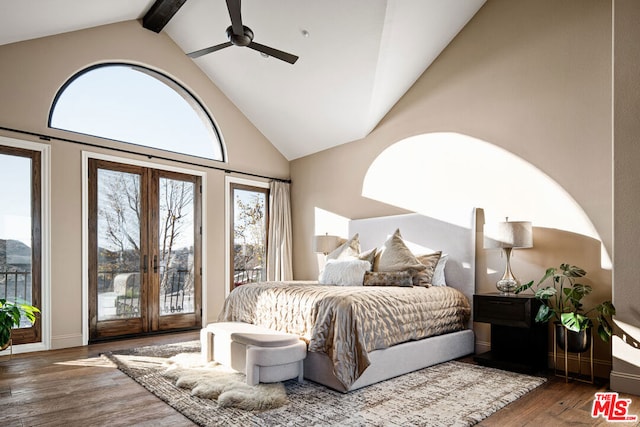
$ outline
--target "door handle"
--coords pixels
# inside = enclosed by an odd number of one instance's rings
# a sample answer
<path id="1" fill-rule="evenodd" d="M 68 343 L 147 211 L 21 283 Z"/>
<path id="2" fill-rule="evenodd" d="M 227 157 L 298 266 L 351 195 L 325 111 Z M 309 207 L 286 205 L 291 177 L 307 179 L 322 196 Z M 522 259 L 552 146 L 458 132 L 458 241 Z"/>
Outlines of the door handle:
<path id="1" fill-rule="evenodd" d="M 157 259 L 157 255 L 154 255 L 153 262 L 153 272 L 156 273 L 158 272 Z"/>
<path id="2" fill-rule="evenodd" d="M 148 256 L 146 255 L 144 255 L 143 260 L 143 273 L 147 273 L 148 269 Z"/>

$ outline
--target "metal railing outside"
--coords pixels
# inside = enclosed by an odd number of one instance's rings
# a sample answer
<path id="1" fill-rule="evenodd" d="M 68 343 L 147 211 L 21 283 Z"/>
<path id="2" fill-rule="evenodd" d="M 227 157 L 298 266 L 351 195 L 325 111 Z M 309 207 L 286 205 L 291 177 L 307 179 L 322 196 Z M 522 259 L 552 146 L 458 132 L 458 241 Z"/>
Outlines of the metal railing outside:
<path id="1" fill-rule="evenodd" d="M 28 302 L 32 302 L 32 290 L 31 273 L 30 271 L 16 272 L 11 272 L 5 271 L 0 273 L 0 298 L 10 301 L 22 300 Z"/>
<path id="2" fill-rule="evenodd" d="M 177 269 L 170 272 L 165 285 L 160 288 L 160 315 L 176 314 L 186 312 L 193 312 L 194 308 L 192 278 L 191 271 L 187 269 Z M 117 292 L 115 305 L 116 309 L 115 316 L 119 318 L 134 317 L 139 317 L 139 303 L 140 285 L 139 278 L 136 280 L 125 280 L 125 288 L 116 290 L 114 287 L 115 279 L 120 275 L 132 275 L 139 274 L 139 272 L 123 271 L 104 271 L 98 273 L 98 293 Z"/>
<path id="3" fill-rule="evenodd" d="M 234 269 L 234 285 L 237 286 L 248 283 L 257 282 L 265 280 L 266 276 L 265 270 L 259 267 L 258 268 L 248 269 Z"/>

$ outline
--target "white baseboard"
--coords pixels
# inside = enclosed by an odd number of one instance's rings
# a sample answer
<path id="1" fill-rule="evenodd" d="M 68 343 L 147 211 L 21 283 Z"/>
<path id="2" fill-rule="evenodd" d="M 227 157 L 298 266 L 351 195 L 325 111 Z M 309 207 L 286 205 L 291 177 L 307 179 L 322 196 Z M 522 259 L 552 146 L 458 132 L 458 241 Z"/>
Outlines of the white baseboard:
<path id="1" fill-rule="evenodd" d="M 580 371 L 582 374 L 586 374 L 590 373 L 590 366 L 589 359 L 587 354 L 580 357 L 580 369 L 578 369 L 578 357 L 576 353 L 569 353 L 567 357 L 568 364 L 569 376 L 573 373 Z M 598 359 L 594 359 L 593 362 L 594 376 L 600 378 L 608 378 L 612 368 L 612 364 L 610 360 Z M 560 374 L 564 374 L 564 355 L 562 352 L 558 352 L 558 365 L 556 368 L 556 373 Z M 548 366 L 553 369 L 554 366 L 554 361 L 553 352 L 550 352 L 548 356 Z"/>
<path id="2" fill-rule="evenodd" d="M 640 395 L 640 375 L 625 373 L 623 372 L 611 371 L 610 378 L 610 386 L 611 390 L 618 392 L 632 394 L 636 395 Z"/>
<path id="3" fill-rule="evenodd" d="M 71 347 L 82 346 L 83 344 L 83 337 L 82 332 L 78 334 L 68 334 L 52 336 L 51 341 L 51 349 L 58 349 Z"/>
<path id="4" fill-rule="evenodd" d="M 44 343 L 40 342 L 41 343 L 36 343 L 16 345 L 12 346 L 12 348 L 8 348 L 5 350 L 0 352 L 0 356 L 8 356 L 12 354 L 17 354 L 41 351 L 47 350 L 47 349 Z"/>
<path id="5" fill-rule="evenodd" d="M 80 346 L 83 346 L 82 334 L 67 334 L 65 335 L 52 336 L 51 341 L 51 345 L 48 349 L 44 342 L 34 343 L 28 344 L 14 345 L 13 348 L 4 350 L 5 351 L 0 352 L 0 356 L 7 356 L 11 354 L 18 354 L 42 351 Z"/>
<path id="6" fill-rule="evenodd" d="M 486 341 L 480 341 L 476 340 L 475 345 L 475 354 L 481 354 L 487 352 L 491 350 L 491 343 Z"/>

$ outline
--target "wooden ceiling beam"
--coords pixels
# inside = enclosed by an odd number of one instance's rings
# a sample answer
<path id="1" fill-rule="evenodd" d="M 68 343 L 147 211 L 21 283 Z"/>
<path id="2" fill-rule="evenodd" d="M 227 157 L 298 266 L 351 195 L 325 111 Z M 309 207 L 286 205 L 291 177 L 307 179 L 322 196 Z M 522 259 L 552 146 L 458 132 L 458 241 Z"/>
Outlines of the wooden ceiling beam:
<path id="1" fill-rule="evenodd" d="M 142 21 L 143 27 L 151 31 L 158 33 L 161 31 L 187 0 L 156 0 L 144 17 Z"/>

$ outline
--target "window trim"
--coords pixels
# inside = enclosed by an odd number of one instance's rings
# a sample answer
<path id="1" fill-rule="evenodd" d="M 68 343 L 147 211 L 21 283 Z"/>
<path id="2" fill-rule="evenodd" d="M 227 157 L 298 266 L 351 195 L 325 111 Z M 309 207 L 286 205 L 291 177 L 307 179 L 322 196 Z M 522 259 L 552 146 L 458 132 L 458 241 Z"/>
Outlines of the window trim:
<path id="1" fill-rule="evenodd" d="M 201 178 L 202 191 L 201 198 L 201 216 L 202 220 L 201 257 L 202 278 L 201 283 L 201 305 L 202 313 L 201 320 L 203 325 L 208 324 L 207 313 L 207 261 L 207 214 L 207 171 L 177 167 L 165 164 L 138 160 L 111 155 L 87 151 L 82 151 L 82 236 L 82 344 L 87 346 L 89 342 L 89 253 L 90 250 L 89 243 L 89 159 L 96 159 L 119 163 L 151 168 L 160 170 L 193 175 Z"/>
<path id="2" fill-rule="evenodd" d="M 266 189 L 268 191 L 270 187 L 269 182 L 259 181 L 229 176 L 225 176 L 225 181 L 225 297 L 228 296 L 231 291 L 231 285 L 233 272 L 232 270 L 231 247 L 233 238 L 231 230 L 233 222 L 231 216 L 233 202 L 232 193 L 232 189 L 234 185 L 241 185 Z M 268 206 L 269 203 L 270 194 L 266 201 Z"/>
<path id="3" fill-rule="evenodd" d="M 223 136 L 211 113 L 200 99 L 195 94 L 169 75 L 162 71 L 145 65 L 123 62 L 105 62 L 86 67 L 74 74 L 64 82 L 55 95 L 49 111 L 47 123 L 48 128 L 79 135 L 83 135 L 120 144 L 154 150 L 158 152 L 174 154 L 216 162 L 227 163 L 227 151 Z M 78 78 L 87 73 L 100 68 L 110 67 L 111 66 L 120 66 L 136 68 L 139 71 L 159 80 L 178 93 L 185 101 L 191 105 L 197 115 L 203 116 L 202 119 L 210 124 L 219 145 L 221 155 L 221 159 L 208 158 L 175 151 L 166 150 L 138 143 L 123 141 L 61 128 L 53 127 L 52 122 L 54 111 L 61 96 L 70 85 Z M 148 155 L 146 153 L 133 151 L 134 153 L 142 155 Z"/>
<path id="4" fill-rule="evenodd" d="M 41 229 L 40 244 L 40 300 L 41 312 L 40 317 L 41 333 L 40 342 L 14 345 L 12 351 L 17 354 L 31 352 L 49 350 L 51 343 L 51 303 L 50 299 L 51 285 L 51 205 L 50 201 L 51 167 L 50 145 L 0 136 L 0 145 L 27 150 L 40 152 L 40 174 L 41 178 L 40 187 L 40 225 Z M 9 348 L 0 354 L 1 355 L 8 354 Z"/>

